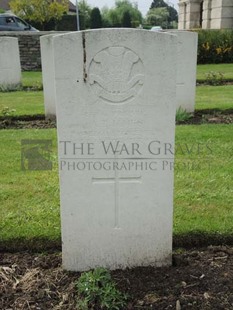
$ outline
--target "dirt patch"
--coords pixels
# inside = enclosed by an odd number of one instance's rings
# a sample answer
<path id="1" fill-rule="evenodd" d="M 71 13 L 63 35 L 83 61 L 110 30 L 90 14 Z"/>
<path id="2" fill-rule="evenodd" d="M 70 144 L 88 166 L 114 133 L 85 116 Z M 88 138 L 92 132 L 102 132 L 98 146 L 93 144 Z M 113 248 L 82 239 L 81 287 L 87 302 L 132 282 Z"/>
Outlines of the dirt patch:
<path id="1" fill-rule="evenodd" d="M 36 115 L 32 116 L 20 116 L 16 117 L 10 116 L 0 116 L 0 129 L 39 129 L 56 128 L 56 121 L 52 120 L 46 120 L 44 115 Z M 189 119 L 182 121 L 177 122 L 177 125 L 188 124 L 192 125 L 197 125 L 206 123 L 211 124 L 229 124 L 233 123 L 233 109 L 223 111 L 219 110 L 204 110 L 196 111 Z"/>
<path id="2" fill-rule="evenodd" d="M 113 279 L 115 280 L 119 289 L 129 294 L 130 298 L 126 309 L 205 309 L 218 310 L 222 309 L 227 310 L 233 309 L 233 247 L 221 246 L 211 246 L 204 249 L 185 251 L 176 251 L 173 256 L 173 267 L 168 267 L 158 268 L 146 267 L 123 270 L 119 270 L 112 272 Z M 78 278 L 80 274 L 75 272 L 70 273 L 62 270 L 61 265 L 61 253 L 43 254 L 15 253 L 16 254 L 4 253 L 0 253 L 0 288 L 1 292 L 0 309 L 6 310 L 33 309 L 67 309 L 75 310 L 76 299 L 75 282 Z"/>
<path id="3" fill-rule="evenodd" d="M 44 115 L 36 115 L 32 116 L 18 116 L 16 117 L 8 116 L 3 117 L 2 115 L 0 118 L 0 129 L 39 129 L 56 128 L 56 122 L 51 120 L 46 120 Z"/>
<path id="4" fill-rule="evenodd" d="M 206 80 L 197 80 L 196 85 L 197 86 L 222 86 L 233 85 L 233 80 L 231 79 L 226 79 L 222 80 L 217 80 L 217 81 L 215 80 L 211 82 L 210 82 Z"/>
<path id="5" fill-rule="evenodd" d="M 177 122 L 177 125 L 188 124 L 192 125 L 207 124 L 232 124 L 233 122 L 233 109 L 224 110 L 210 109 L 205 109 L 207 110 L 203 110 L 195 111 L 194 113 L 189 119 L 182 121 Z"/>

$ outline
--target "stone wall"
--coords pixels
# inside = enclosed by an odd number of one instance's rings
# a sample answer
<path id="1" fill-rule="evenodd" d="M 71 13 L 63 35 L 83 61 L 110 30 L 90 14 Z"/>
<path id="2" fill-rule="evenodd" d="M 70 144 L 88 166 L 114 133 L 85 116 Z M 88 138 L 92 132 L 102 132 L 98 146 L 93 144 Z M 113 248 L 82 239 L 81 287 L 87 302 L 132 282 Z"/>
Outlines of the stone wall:
<path id="1" fill-rule="evenodd" d="M 11 32 L 0 32 L 0 37 L 5 36 L 10 37 L 14 37 L 18 38 L 19 44 L 20 56 L 21 66 L 23 71 L 34 71 L 41 70 L 41 64 L 40 43 L 40 36 L 56 33 L 64 33 L 62 32 L 33 32 L 29 31 L 19 32 L 15 32 L 9 31 Z"/>
<path id="2" fill-rule="evenodd" d="M 201 28 L 204 29 L 227 29 L 227 28 L 231 29 L 233 26 L 233 0 L 179 0 L 179 23 L 178 27 L 180 30 L 187 29 Z"/>

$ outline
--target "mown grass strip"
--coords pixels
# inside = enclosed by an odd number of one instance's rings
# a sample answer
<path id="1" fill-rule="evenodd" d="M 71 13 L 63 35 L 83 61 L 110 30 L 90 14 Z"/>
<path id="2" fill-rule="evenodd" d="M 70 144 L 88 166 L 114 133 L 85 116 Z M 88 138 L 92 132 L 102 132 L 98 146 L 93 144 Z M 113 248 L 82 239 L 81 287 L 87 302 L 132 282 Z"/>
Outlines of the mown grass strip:
<path id="1" fill-rule="evenodd" d="M 197 65 L 197 82 L 201 82 L 206 81 L 206 79 L 207 75 L 211 72 L 219 72 L 223 74 L 223 80 L 232 81 L 233 81 L 233 64 L 231 63 L 229 64 L 211 64 L 201 65 Z"/>
<path id="2" fill-rule="evenodd" d="M 0 130 L 0 144 L 1 152 L 0 156 L 1 168 L 0 204 L 1 208 L 0 235 L 0 247 L 8 244 L 12 249 L 16 249 L 19 245 L 23 248 L 39 239 L 37 246 L 41 248 L 45 242 L 50 249 L 53 244 L 59 245 L 61 232 L 60 227 L 59 192 L 58 175 L 56 129 L 38 130 L 32 129 L 30 130 Z M 229 239 L 233 230 L 233 207 L 232 203 L 233 189 L 233 148 L 232 135 L 233 125 L 206 125 L 194 126 L 177 126 L 176 131 L 176 149 L 174 208 L 174 231 L 176 238 L 188 235 L 193 236 L 197 233 L 206 235 L 219 235 Z M 53 143 L 52 155 L 53 171 L 21 171 L 21 139 L 52 139 Z"/>
<path id="3" fill-rule="evenodd" d="M 201 86 L 196 88 L 196 99 L 195 110 L 216 109 L 224 110 L 231 109 L 233 108 L 233 85 L 229 85 L 225 86 Z"/>
<path id="4" fill-rule="evenodd" d="M 13 116 L 32 115 L 44 115 L 44 106 L 43 102 L 44 100 L 42 91 L 31 92 L 23 91 L 17 92 L 0 93 L 0 116 L 8 115 Z M 196 88 L 196 103 L 195 108 L 196 110 L 213 109 L 217 109 L 224 110 L 233 108 L 233 85 L 228 85 L 226 86 L 201 86 Z"/>
<path id="5" fill-rule="evenodd" d="M 0 91 L 0 116 L 8 115 L 10 116 L 33 115 L 44 114 L 44 105 L 43 92 L 41 91 L 31 92 L 33 91 L 20 91 L 16 92 L 12 92 L 2 93 Z"/>
<path id="6" fill-rule="evenodd" d="M 22 72 L 22 85 L 23 87 L 27 87 L 31 88 L 32 87 L 36 87 L 41 88 L 42 86 L 42 72 L 40 71 L 24 71 L 26 72 Z"/>

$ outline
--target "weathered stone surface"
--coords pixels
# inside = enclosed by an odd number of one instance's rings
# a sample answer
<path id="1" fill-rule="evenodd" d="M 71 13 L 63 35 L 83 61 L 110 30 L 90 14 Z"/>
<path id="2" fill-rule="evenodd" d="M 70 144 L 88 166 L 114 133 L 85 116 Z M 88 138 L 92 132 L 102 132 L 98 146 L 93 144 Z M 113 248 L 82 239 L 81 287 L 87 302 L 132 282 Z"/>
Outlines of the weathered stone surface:
<path id="1" fill-rule="evenodd" d="M 53 40 L 54 34 L 49 34 L 51 35 L 42 36 L 40 39 L 41 56 L 42 66 L 43 88 L 44 99 L 45 111 L 45 115 L 46 119 L 55 119 L 56 117 L 56 109 L 55 88 L 55 84 L 54 65 L 54 61 Z"/>
<path id="2" fill-rule="evenodd" d="M 15 86 L 21 83 L 21 71 L 19 53 L 18 41 L 16 38 L 4 37 L 0 37 L 0 85 L 4 85 L 7 87 Z"/>
<path id="3" fill-rule="evenodd" d="M 177 98 L 177 102 L 176 109 L 182 108 L 188 112 L 194 112 L 195 106 L 196 82 L 197 55 L 198 43 L 198 34 L 194 32 L 186 31 L 175 31 L 175 30 L 170 32 L 178 36 L 178 54 L 177 77 L 177 92 L 176 94 Z"/>
<path id="4" fill-rule="evenodd" d="M 159 33 L 145 30 L 107 29 L 101 30 L 71 33 L 54 37 L 54 54 L 59 154 L 63 257 L 63 264 L 66 269 L 82 271 L 99 266 L 107 267 L 111 269 L 150 265 L 158 266 L 171 264 L 172 244 L 173 182 L 173 150 L 175 125 L 177 37 L 167 33 Z"/>

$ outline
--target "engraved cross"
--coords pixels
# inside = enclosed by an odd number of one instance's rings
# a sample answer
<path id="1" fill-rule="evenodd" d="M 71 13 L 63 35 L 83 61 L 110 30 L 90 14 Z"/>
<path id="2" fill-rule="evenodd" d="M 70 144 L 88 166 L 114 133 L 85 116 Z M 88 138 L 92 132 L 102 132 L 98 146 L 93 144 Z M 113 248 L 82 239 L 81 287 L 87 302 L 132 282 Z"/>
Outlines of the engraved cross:
<path id="1" fill-rule="evenodd" d="M 132 183 L 130 184 L 137 183 L 141 183 L 141 177 L 119 177 L 117 173 L 117 170 L 115 170 L 115 176 L 111 178 L 92 178 L 92 183 L 95 184 L 114 184 L 114 190 L 115 210 L 115 216 L 114 227 L 115 229 L 119 229 L 119 193 L 120 195 L 119 190 L 120 184 L 125 183 Z"/>

